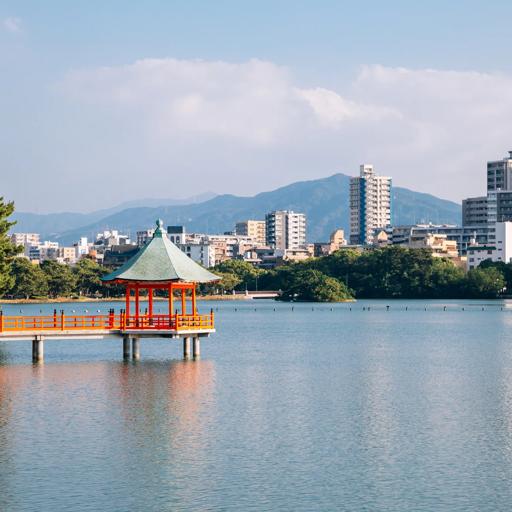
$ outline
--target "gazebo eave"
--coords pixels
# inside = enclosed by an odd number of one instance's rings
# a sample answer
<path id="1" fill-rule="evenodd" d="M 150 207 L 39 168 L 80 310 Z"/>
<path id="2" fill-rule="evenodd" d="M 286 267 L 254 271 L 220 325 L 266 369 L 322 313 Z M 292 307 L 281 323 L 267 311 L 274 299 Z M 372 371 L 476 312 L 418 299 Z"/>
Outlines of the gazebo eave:
<path id="1" fill-rule="evenodd" d="M 111 281 L 106 281 L 105 284 L 116 285 L 120 285 L 132 288 L 136 287 L 141 288 L 167 289 L 171 286 L 174 288 L 191 288 L 195 287 L 198 283 L 194 282 L 190 282 L 179 280 L 151 281 L 135 280 L 119 279 L 115 279 Z"/>

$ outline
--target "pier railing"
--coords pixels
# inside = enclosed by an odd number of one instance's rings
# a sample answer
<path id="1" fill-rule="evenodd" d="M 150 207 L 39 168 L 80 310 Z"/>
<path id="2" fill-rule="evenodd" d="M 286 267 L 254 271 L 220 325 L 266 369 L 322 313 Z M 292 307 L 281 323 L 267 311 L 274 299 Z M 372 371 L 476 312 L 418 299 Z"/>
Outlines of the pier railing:
<path id="1" fill-rule="evenodd" d="M 14 316 L 4 315 L 0 311 L 0 333 L 16 332 L 53 331 L 116 331 L 143 330 L 176 331 L 197 329 L 198 331 L 214 329 L 214 316 L 213 311 L 206 315 L 194 314 L 150 315 L 146 314 L 127 316 L 124 312 L 116 313 L 112 311 L 107 314 L 83 315 L 68 315 L 63 312 L 46 315 L 31 316 L 27 315 Z"/>

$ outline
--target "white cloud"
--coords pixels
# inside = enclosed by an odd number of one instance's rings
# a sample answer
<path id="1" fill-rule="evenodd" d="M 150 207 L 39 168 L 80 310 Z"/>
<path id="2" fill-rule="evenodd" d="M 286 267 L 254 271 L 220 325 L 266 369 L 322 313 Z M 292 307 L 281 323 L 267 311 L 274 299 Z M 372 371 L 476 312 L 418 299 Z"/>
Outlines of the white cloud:
<path id="1" fill-rule="evenodd" d="M 58 86 L 70 103 L 64 109 L 82 108 L 81 112 L 61 124 L 74 127 L 59 139 L 69 142 L 69 160 L 75 158 L 72 147 L 92 147 L 93 151 L 85 152 L 80 162 L 66 160 L 62 165 L 92 173 L 96 168 L 108 185 L 107 168 L 113 185 L 120 182 L 113 177 L 125 176 L 132 170 L 134 188 L 150 182 L 136 177 L 141 168 L 165 187 L 174 187 L 179 181 L 179 191 L 186 195 L 209 189 L 242 193 L 256 192 L 299 179 L 321 177 L 336 171 L 355 173 L 360 162 L 370 161 L 384 174 L 392 176 L 397 184 L 455 199 L 485 191 L 485 160 L 502 157 L 511 144 L 510 123 L 512 116 L 512 77 L 504 74 L 411 69 L 368 66 L 362 68 L 349 87 L 341 92 L 322 87 L 302 88 L 288 70 L 271 62 L 256 60 L 239 63 L 216 61 L 166 59 L 145 59 L 123 66 L 73 71 Z"/>
<path id="2" fill-rule="evenodd" d="M 16 17 L 8 17 L 3 20 L 2 24 L 4 28 L 7 32 L 13 33 L 17 33 L 21 32 L 21 19 Z"/>
<path id="3" fill-rule="evenodd" d="M 334 92 L 325 89 L 303 90 L 295 88 L 287 70 L 272 63 L 258 60 L 237 64 L 223 62 L 189 61 L 170 59 L 147 59 L 123 67 L 74 72 L 67 77 L 63 87 L 73 96 L 91 103 L 109 104 L 143 114 L 152 129 L 162 136 L 185 133 L 218 136 L 263 146 L 277 144 L 292 132 L 297 122 L 309 115 L 320 123 L 336 123 L 367 115 L 370 109 L 345 100 Z"/>

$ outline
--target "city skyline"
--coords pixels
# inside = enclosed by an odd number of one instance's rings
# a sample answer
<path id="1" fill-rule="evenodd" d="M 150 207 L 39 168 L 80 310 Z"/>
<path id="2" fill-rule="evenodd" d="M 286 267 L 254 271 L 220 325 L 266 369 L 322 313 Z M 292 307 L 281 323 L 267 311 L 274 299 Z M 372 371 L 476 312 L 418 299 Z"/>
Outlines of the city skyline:
<path id="1" fill-rule="evenodd" d="M 512 74 L 506 53 L 511 38 L 507 26 L 512 7 L 498 2 L 482 6 L 477 2 L 431 3 L 427 6 L 412 6 L 405 2 L 373 3 L 363 12 L 348 3 L 258 5 L 257 9 L 228 2 L 214 6 L 199 2 L 162 4 L 158 2 L 125 8 L 121 3 L 86 5 L 57 2 L 47 5 L 6 1 L 0 9 L 0 67 L 4 79 L 0 85 L 3 126 L 0 133 L 0 164 L 5 198 L 16 201 L 18 210 L 38 212 L 89 211 L 124 201 L 149 196 L 182 198 L 210 191 L 249 195 L 297 181 L 338 173 L 355 174 L 360 161 L 373 163 L 384 175 L 392 175 L 398 185 L 460 202 L 464 197 L 475 196 L 482 187 L 482 162 L 511 148 L 505 128 L 512 109 Z"/>

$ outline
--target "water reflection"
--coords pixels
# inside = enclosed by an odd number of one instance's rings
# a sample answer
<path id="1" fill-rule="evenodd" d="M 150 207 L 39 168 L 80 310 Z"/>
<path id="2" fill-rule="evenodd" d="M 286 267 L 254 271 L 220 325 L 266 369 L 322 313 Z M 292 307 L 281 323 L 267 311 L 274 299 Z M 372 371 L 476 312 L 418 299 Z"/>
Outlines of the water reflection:
<path id="1" fill-rule="evenodd" d="M 113 474 L 123 474 L 121 486 L 108 492 L 123 494 L 135 482 L 147 490 L 138 497 L 133 497 L 128 509 L 143 510 L 148 489 L 154 488 L 154 492 L 174 486 L 184 500 L 187 492 L 187 469 L 201 472 L 207 460 L 206 447 L 210 441 L 206 430 L 214 405 L 215 367 L 211 361 L 153 361 L 134 363 L 99 362 L 95 363 L 0 366 L 0 510 L 13 510 L 18 497 L 39 499 L 56 492 L 56 482 L 68 489 L 70 511 L 76 505 L 82 489 L 102 488 Z M 17 467 L 28 468 L 39 476 L 29 481 L 16 471 Z M 61 461 L 49 472 L 44 470 L 48 460 Z M 110 500 L 106 500 L 103 510 L 107 510 Z M 80 459 L 75 458 L 78 450 Z"/>

